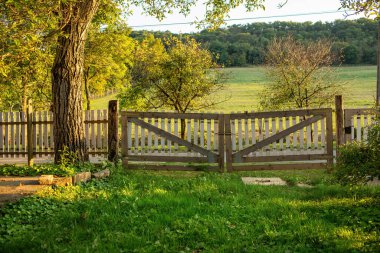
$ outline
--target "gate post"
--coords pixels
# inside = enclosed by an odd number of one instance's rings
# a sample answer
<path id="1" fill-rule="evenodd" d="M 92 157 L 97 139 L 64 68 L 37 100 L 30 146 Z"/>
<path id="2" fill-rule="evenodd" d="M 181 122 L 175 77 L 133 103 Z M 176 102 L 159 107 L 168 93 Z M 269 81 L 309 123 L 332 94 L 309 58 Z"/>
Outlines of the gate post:
<path id="1" fill-rule="evenodd" d="M 115 162 L 117 158 L 118 154 L 118 101 L 116 100 L 110 100 L 108 106 L 108 160 L 112 162 Z"/>
<path id="2" fill-rule="evenodd" d="M 224 163 L 225 151 L 224 147 L 225 147 L 224 143 L 225 135 L 224 127 L 225 125 L 224 118 L 224 114 L 219 114 L 218 117 L 218 140 L 219 148 L 218 146 L 219 152 L 219 158 L 218 163 L 220 172 L 224 172 Z"/>
<path id="3" fill-rule="evenodd" d="M 341 95 L 337 95 L 336 97 L 335 95 L 335 106 L 336 126 L 336 156 L 340 155 L 339 154 L 339 146 L 343 144 L 344 142 L 343 123 L 343 114 L 342 101 L 342 97 Z"/>
<path id="4" fill-rule="evenodd" d="M 231 131 L 230 118 L 230 114 L 226 114 L 224 115 L 225 131 L 225 141 L 226 159 L 226 164 L 227 172 L 232 172 L 233 169 L 232 164 L 232 150 Z"/>

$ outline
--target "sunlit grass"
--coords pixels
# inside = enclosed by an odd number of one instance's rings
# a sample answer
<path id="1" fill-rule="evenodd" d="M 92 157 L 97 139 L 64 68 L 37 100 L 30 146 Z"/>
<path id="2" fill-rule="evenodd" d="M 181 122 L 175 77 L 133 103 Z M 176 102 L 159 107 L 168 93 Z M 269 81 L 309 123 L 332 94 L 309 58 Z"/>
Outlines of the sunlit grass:
<path id="1" fill-rule="evenodd" d="M 219 95 L 223 98 L 231 96 L 230 100 L 226 101 L 207 111 L 220 112 L 231 112 L 256 110 L 259 100 L 259 93 L 268 85 L 269 81 L 265 74 L 265 67 L 255 67 L 237 68 L 226 68 L 225 71 L 230 73 L 230 78 L 226 84 L 226 89 L 221 91 Z M 343 84 L 342 92 L 345 107 L 370 107 L 374 104 L 376 88 L 376 66 L 344 66 L 337 69 L 337 80 Z M 108 108 L 108 101 L 115 98 L 116 94 L 92 101 L 93 109 L 104 109 Z"/>
<path id="2" fill-rule="evenodd" d="M 35 197 L 24 199 L 18 204 L 2 209 L 0 220 L 0 252 L 224 252 L 362 252 L 378 252 L 380 248 L 379 239 L 380 217 L 380 189 L 376 187 L 366 187 L 354 189 L 334 185 L 330 174 L 320 170 L 290 171 L 250 172 L 226 174 L 198 172 L 167 172 L 137 171 L 114 175 L 106 181 L 95 181 L 86 185 L 44 190 Z M 241 176 L 276 176 L 292 182 L 308 182 L 316 186 L 313 188 L 302 188 L 294 186 L 266 186 L 244 185 L 241 180 Z"/>

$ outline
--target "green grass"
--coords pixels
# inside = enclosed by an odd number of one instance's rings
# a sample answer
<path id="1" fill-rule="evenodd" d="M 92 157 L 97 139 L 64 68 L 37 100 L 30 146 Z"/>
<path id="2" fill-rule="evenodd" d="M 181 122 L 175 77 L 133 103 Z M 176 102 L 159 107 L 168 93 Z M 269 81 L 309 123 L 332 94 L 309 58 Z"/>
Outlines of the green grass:
<path id="1" fill-rule="evenodd" d="M 321 171 L 246 172 L 241 174 L 230 174 L 178 172 L 141 172 L 136 171 L 112 176 L 106 181 L 95 181 L 83 186 L 49 189 L 35 197 L 28 198 L 0 210 L 0 252 L 202 252 L 380 252 L 380 230 L 380 188 L 368 187 L 352 189 L 330 184 L 331 176 Z M 241 175 L 279 176 L 293 182 L 301 181 L 316 184 L 315 188 L 302 188 L 287 186 L 252 186 L 243 185 L 240 179 Z"/>
<path id="2" fill-rule="evenodd" d="M 264 67 L 247 67 L 245 68 L 226 68 L 226 72 L 230 72 L 230 80 L 227 80 L 226 89 L 220 92 L 220 97 L 223 98 L 227 96 L 231 96 L 231 99 L 218 105 L 209 111 L 227 112 L 238 111 L 249 111 L 254 110 L 257 108 L 259 97 L 259 92 L 263 90 L 268 83 Z M 339 67 L 337 71 L 338 75 L 338 80 L 343 83 L 344 86 L 342 92 L 345 107 L 370 107 L 374 104 L 376 88 L 376 66 L 346 66 L 344 67 Z M 115 98 L 115 95 L 95 100 L 93 102 L 93 109 L 104 109 L 108 107 L 107 105 L 108 101 Z"/>

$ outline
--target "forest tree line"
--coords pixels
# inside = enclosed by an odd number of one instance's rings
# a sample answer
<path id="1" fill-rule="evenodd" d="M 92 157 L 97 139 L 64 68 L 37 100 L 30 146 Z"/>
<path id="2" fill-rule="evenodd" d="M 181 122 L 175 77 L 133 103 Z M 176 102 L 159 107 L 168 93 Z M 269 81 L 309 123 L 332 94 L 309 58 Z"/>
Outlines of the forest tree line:
<path id="1" fill-rule="evenodd" d="M 194 38 L 215 55 L 217 63 L 227 67 L 243 66 L 250 65 L 259 65 L 264 63 L 265 53 L 270 42 L 277 37 L 284 37 L 290 34 L 294 36 L 298 41 L 314 41 L 327 38 L 333 41 L 333 50 L 341 56 L 341 63 L 346 64 L 376 64 L 377 36 L 377 21 L 365 18 L 361 18 L 356 20 L 338 20 L 331 22 L 283 22 L 279 21 L 271 23 L 254 23 L 243 25 L 233 25 L 226 28 L 221 28 L 213 31 L 207 30 L 203 30 L 198 33 L 184 34 Z M 141 40 L 145 37 L 146 33 L 153 33 L 156 38 L 165 38 L 174 34 L 167 32 L 132 31 L 131 36 L 137 40 Z"/>

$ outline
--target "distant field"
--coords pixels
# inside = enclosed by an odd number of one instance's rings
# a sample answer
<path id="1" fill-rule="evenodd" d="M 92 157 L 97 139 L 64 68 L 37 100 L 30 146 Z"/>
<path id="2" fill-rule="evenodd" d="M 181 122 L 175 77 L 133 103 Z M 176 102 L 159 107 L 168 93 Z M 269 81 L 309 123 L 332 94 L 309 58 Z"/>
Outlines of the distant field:
<path id="1" fill-rule="evenodd" d="M 220 97 L 232 96 L 229 100 L 218 105 L 210 111 L 223 111 L 227 112 L 236 111 L 246 111 L 255 110 L 258 104 L 259 96 L 259 92 L 264 89 L 269 82 L 266 76 L 264 67 L 247 67 L 245 68 L 227 68 L 224 70 L 230 72 L 230 78 L 226 85 L 226 89 L 220 92 Z M 342 92 L 345 107 L 369 107 L 373 105 L 376 91 L 376 66 L 351 66 L 349 67 L 339 67 L 337 71 L 338 76 L 338 80 L 344 84 Z M 94 109 L 106 109 L 108 100 L 114 99 L 116 95 L 112 95 L 100 99 L 94 100 L 92 104 Z"/>

